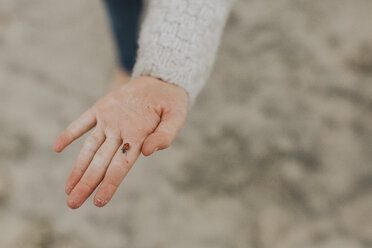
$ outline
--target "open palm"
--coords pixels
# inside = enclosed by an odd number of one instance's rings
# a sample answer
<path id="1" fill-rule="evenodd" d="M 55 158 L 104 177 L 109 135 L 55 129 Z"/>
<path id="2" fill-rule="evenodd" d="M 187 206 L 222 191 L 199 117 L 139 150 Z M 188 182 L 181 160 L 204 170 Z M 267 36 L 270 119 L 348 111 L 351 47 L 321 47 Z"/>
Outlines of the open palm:
<path id="1" fill-rule="evenodd" d="M 185 90 L 177 86 L 149 77 L 140 77 L 104 97 L 72 123 L 68 127 L 57 139 L 54 146 L 55 152 L 60 152 L 73 141 L 94 127 L 93 131 L 86 139 L 66 184 L 66 193 L 68 194 L 67 205 L 74 209 L 80 207 L 84 202 L 101 183 L 94 198 L 94 205 L 101 207 L 107 204 L 130 169 L 142 151 L 144 155 L 148 156 L 157 150 L 167 148 L 172 142 L 182 127 L 186 118 L 188 106 L 188 97 Z M 124 154 L 121 149 L 126 142 L 131 146 Z"/>

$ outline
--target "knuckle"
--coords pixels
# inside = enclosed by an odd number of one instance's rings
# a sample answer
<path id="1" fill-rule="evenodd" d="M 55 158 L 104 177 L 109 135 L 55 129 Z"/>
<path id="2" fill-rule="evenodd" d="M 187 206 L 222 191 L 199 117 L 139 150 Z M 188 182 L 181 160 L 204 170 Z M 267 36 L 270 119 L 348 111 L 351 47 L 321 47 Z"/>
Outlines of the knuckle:
<path id="1" fill-rule="evenodd" d="M 82 184 L 80 185 L 84 186 L 90 190 L 94 189 L 94 187 L 89 181 L 85 180 L 81 180 L 79 184 Z"/>
<path id="2" fill-rule="evenodd" d="M 122 164 L 123 172 L 121 172 L 125 174 L 128 173 L 132 166 L 127 162 Z"/>
<path id="3" fill-rule="evenodd" d="M 83 148 L 81 152 L 83 156 L 89 155 L 93 153 L 95 150 L 95 148 L 96 146 L 90 142 L 86 141 L 84 145 L 84 150 Z"/>
<path id="4" fill-rule="evenodd" d="M 102 135 L 100 133 L 96 132 L 94 132 L 90 137 L 89 141 L 93 143 L 100 143 L 102 139 Z"/>
<path id="5" fill-rule="evenodd" d="M 121 162 L 117 160 L 113 160 L 111 164 L 111 166 L 118 167 L 119 167 L 123 164 Z"/>
<path id="6" fill-rule="evenodd" d="M 111 180 L 107 182 L 107 185 L 111 186 L 111 187 L 116 189 L 117 188 L 118 188 L 120 183 L 118 183 L 112 180 Z"/>
<path id="7" fill-rule="evenodd" d="M 103 166 L 104 164 L 104 158 L 98 154 L 94 157 L 93 161 L 92 161 L 90 166 L 97 167 Z"/>
<path id="8" fill-rule="evenodd" d="M 64 140 L 69 140 L 73 139 L 74 136 L 72 132 L 70 127 L 68 128 L 63 132 L 61 136 L 62 136 Z"/>
<path id="9" fill-rule="evenodd" d="M 76 124 L 73 122 L 69 124 L 65 130 L 65 134 L 66 133 L 72 134 L 72 130 L 73 131 Z"/>
<path id="10" fill-rule="evenodd" d="M 120 145 L 122 142 L 121 138 L 118 136 L 111 136 L 107 138 L 106 142 L 108 142 L 110 144 L 116 145 Z"/>
<path id="11" fill-rule="evenodd" d="M 74 174 L 81 175 L 86 171 L 84 169 L 77 165 L 77 167 L 76 165 L 73 169 L 73 173 L 74 172 L 76 173 Z"/>
<path id="12" fill-rule="evenodd" d="M 128 172 L 131 168 L 131 163 L 130 165 L 129 161 L 125 160 L 121 161 L 119 160 L 115 160 L 114 162 L 113 160 L 112 166 L 120 168 L 120 171 L 121 169 L 122 173 L 124 173 Z"/>
<path id="13" fill-rule="evenodd" d="M 119 168 L 127 168 L 129 167 L 129 163 L 125 161 L 114 160 L 112 165 Z"/>

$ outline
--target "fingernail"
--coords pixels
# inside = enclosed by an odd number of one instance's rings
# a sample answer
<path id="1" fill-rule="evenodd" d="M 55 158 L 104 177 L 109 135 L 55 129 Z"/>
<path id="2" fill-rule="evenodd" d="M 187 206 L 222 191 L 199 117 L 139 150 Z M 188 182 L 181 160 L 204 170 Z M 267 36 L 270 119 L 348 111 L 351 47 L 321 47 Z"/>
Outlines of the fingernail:
<path id="1" fill-rule="evenodd" d="M 102 207 L 108 202 L 105 200 L 99 199 L 95 199 L 95 205 L 98 207 Z"/>

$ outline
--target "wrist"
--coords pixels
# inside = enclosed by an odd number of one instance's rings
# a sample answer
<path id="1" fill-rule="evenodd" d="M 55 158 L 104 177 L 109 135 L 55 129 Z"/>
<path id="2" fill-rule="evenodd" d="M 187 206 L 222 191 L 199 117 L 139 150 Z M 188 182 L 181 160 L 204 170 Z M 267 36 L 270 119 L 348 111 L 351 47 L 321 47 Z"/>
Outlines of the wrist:
<path id="1" fill-rule="evenodd" d="M 189 94 L 185 88 L 176 84 L 163 80 L 162 79 L 150 76 L 141 76 L 134 80 L 135 81 L 143 81 L 152 84 L 156 85 L 156 84 L 169 88 L 166 86 L 170 86 L 173 90 L 179 92 L 183 92 L 179 94 L 181 94 L 185 95 L 186 98 L 189 99 Z"/>

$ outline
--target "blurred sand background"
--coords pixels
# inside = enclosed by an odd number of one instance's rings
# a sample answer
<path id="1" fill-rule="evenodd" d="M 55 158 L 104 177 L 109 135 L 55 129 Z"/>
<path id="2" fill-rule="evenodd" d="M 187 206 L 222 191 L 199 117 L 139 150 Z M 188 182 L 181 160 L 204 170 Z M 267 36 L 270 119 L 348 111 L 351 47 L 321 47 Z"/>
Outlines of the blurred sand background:
<path id="1" fill-rule="evenodd" d="M 81 139 L 60 155 L 51 151 L 54 139 L 64 127 L 104 94 L 114 67 L 114 50 L 104 10 L 99 1 L 83 0 L 0 0 L 0 247 L 9 248 L 89 247 L 176 248 L 290 248 L 294 247 L 357 248 L 372 247 L 372 0 L 242 0 L 236 4 L 226 29 L 214 71 L 205 89 L 198 99 L 180 136 L 172 147 L 149 158 L 140 158 L 108 206 L 102 209 L 94 207 L 90 198 L 80 210 L 72 211 L 65 206 L 64 184 L 81 146 Z"/>

